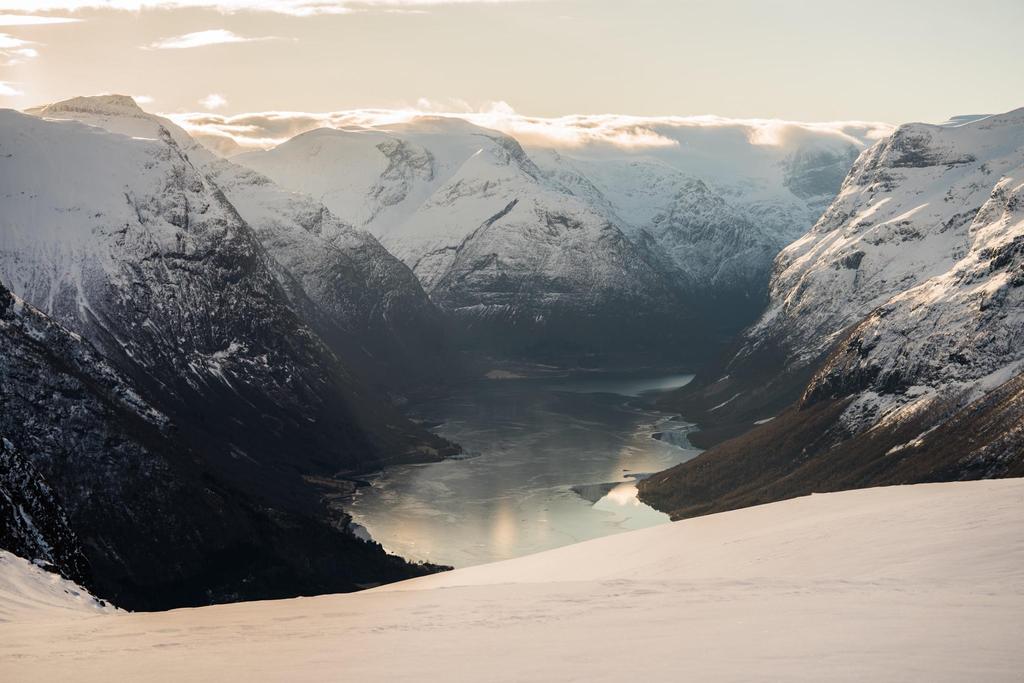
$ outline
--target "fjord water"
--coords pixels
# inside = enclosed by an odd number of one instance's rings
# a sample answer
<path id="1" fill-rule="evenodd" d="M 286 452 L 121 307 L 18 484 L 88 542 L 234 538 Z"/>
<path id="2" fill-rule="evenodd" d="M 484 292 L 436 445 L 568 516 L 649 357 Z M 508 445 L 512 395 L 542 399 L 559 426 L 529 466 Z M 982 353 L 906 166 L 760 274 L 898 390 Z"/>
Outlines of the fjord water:
<path id="1" fill-rule="evenodd" d="M 667 522 L 669 517 L 636 500 L 635 479 L 697 456 L 681 437 L 692 425 L 648 407 L 651 396 L 685 385 L 693 375 L 587 373 L 562 377 L 498 379 L 475 381 L 444 398 L 414 407 L 415 416 L 440 424 L 434 431 L 461 444 L 467 455 L 437 463 L 391 468 L 372 478 L 372 486 L 359 489 L 348 509 L 355 520 L 389 551 L 410 559 L 460 567 L 512 558 L 605 535 Z M 658 432 L 670 434 L 662 441 L 651 436 Z"/>

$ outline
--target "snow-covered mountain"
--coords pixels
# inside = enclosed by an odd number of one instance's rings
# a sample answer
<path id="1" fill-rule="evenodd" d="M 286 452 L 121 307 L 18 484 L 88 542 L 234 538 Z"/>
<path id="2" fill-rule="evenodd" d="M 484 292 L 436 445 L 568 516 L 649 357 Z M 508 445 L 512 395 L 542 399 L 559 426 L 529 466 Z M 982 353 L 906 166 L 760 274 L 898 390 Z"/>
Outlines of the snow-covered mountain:
<path id="1" fill-rule="evenodd" d="M 807 398 L 867 390 L 876 396 L 859 402 L 855 422 L 883 418 L 885 397 L 920 406 L 942 393 L 963 391 L 977 397 L 973 384 L 985 377 L 984 389 L 995 386 L 1015 375 L 1024 356 L 1024 265 L 1020 245 L 1024 237 L 1024 109 L 946 126 L 906 125 L 864 154 L 855 165 L 839 196 L 811 231 L 780 254 L 769 309 L 748 335 L 754 347 L 764 339 L 773 339 L 789 351 L 791 364 L 805 363 L 836 349 L 809 386 Z"/>
<path id="2" fill-rule="evenodd" d="M 627 337 L 635 342 L 660 325 L 668 343 L 687 310 L 681 281 L 659 255 L 626 237 L 610 216 L 596 210 L 546 177 L 513 138 L 455 119 L 427 118 L 378 128 L 351 130 L 321 129 L 302 134 L 272 150 L 241 155 L 232 159 L 267 175 L 289 189 L 310 193 L 346 221 L 372 231 L 391 252 L 407 263 L 436 302 L 459 319 L 471 332 L 501 346 L 558 343 L 587 348 Z"/>
<path id="3" fill-rule="evenodd" d="M 271 270 L 295 309 L 341 357 L 366 379 L 399 387 L 436 374 L 438 360 L 445 356 L 444 324 L 439 313 L 408 268 L 386 251 L 371 234 L 346 224 L 307 195 L 286 191 L 262 175 L 216 157 L 170 120 L 144 112 L 129 96 L 77 97 L 30 111 L 46 119 L 75 120 L 128 136 L 170 142 L 222 194 L 251 229 L 268 256 Z"/>
<path id="4" fill-rule="evenodd" d="M 272 262 L 255 234 L 217 185 L 201 172 L 166 130 L 156 139 L 106 133 L 98 127 L 3 112 L 3 229 L 0 233 L 0 274 L 12 291 L 88 339 L 143 388 L 157 393 L 191 424 L 203 423 L 201 431 L 211 431 L 231 444 L 225 465 L 248 470 L 247 461 L 302 460 L 351 469 L 388 451 L 390 458 L 418 445 L 403 445 L 402 428 L 365 392 L 295 312 L 273 272 Z M 272 426 L 261 419 L 267 413 L 281 422 Z M 358 424 L 377 425 L 369 430 L 351 429 Z M 138 120 L 151 127 L 143 113 Z M 266 426 L 254 430 L 250 422 Z"/>
<path id="5" fill-rule="evenodd" d="M 81 589 L 0 552 L 0 676 L 8 680 L 320 680 L 339 676 L 361 681 L 613 681 L 638 678 L 646 681 L 827 680 L 1016 681 L 1024 664 L 1019 641 L 1024 602 L 1024 480 L 889 487 L 814 496 L 625 533 L 508 561 L 458 570 L 352 594 L 218 606 L 150 614 L 104 613 Z"/>
<path id="6" fill-rule="evenodd" d="M 394 462 L 438 458 L 453 447 L 409 422 L 358 381 L 305 322 L 277 280 L 275 265 L 249 225 L 167 129 L 156 132 L 146 115 L 135 115 L 140 134 L 131 137 L 74 121 L 56 121 L 0 110 L 0 278 L 21 303 L 9 310 L 37 310 L 47 321 L 28 324 L 20 317 L 5 328 L 18 336 L 29 360 L 8 355 L 3 387 L 6 398 L 0 431 L 56 492 L 105 595 L 125 594 L 126 604 L 150 606 L 281 595 L 406 576 L 419 571 L 342 532 L 348 520 L 324 506 L 314 480 Z M 103 101 L 86 103 L 106 117 L 127 118 Z M 90 352 L 71 349 L 78 335 L 89 344 Z M 220 557 L 237 552 L 242 559 L 222 567 Z"/>
<path id="7" fill-rule="evenodd" d="M 545 172 L 573 192 L 614 216 L 633 240 L 646 239 L 694 284 L 702 300 L 741 309 L 740 319 L 759 314 L 775 254 L 808 230 L 835 195 L 852 162 L 869 140 L 866 129 L 857 136 L 832 130 L 816 132 L 801 129 L 795 139 L 759 141 L 755 129 L 696 127 L 659 129 L 658 133 L 674 144 L 636 150 L 584 146 L 576 149 L 530 148 L 530 154 Z"/>
<path id="8" fill-rule="evenodd" d="M 709 453 L 706 461 L 644 483 L 647 496 L 678 512 L 717 508 L 730 494 L 755 503 L 788 492 L 890 482 L 1004 476 L 1024 468 L 1024 207 L 1024 109 L 1008 113 L 944 125 L 908 124 L 860 156 L 838 196 L 812 231 L 779 254 L 769 310 L 747 334 L 746 346 L 732 364 L 736 375 L 721 382 L 726 402 L 710 410 L 747 414 L 766 398 L 743 375 L 764 349 L 775 349 L 780 376 L 811 375 L 794 407 L 762 427 Z M 754 465 L 755 456 L 742 456 L 768 437 L 788 444 L 757 463 L 758 476 L 739 485 L 726 481 Z"/>
<path id="9" fill-rule="evenodd" d="M 799 359 L 812 358 L 833 344 L 839 334 L 893 296 L 951 270 L 973 250 L 985 249 L 986 235 L 977 236 L 995 207 L 990 204 L 994 191 L 1013 193 L 1013 177 L 1024 164 L 1024 110 L 954 125 L 907 124 L 858 159 L 837 198 L 810 231 L 780 253 L 771 287 L 771 306 L 750 337 L 781 337 Z"/>
<path id="10" fill-rule="evenodd" d="M 566 148 L 533 144 L 525 149 L 512 137 L 454 117 L 419 117 L 406 122 L 318 129 L 299 135 L 269 151 L 252 152 L 232 157 L 292 190 L 310 193 L 346 221 L 373 232 L 389 250 L 410 266 L 435 301 L 475 328 L 497 329 L 499 338 L 573 338 L 578 343 L 626 336 L 627 346 L 660 337 L 670 346 L 678 342 L 667 333 L 683 324 L 691 335 L 698 322 L 714 318 L 728 329 L 747 323 L 761 310 L 772 260 L 779 250 L 805 231 L 835 194 L 846 171 L 875 128 L 847 130 L 796 128 L 776 140 L 764 140 L 764 129 L 723 126 L 670 127 L 657 130 L 664 145 L 636 150 L 597 144 Z M 600 319 L 604 329 L 590 329 Z"/>

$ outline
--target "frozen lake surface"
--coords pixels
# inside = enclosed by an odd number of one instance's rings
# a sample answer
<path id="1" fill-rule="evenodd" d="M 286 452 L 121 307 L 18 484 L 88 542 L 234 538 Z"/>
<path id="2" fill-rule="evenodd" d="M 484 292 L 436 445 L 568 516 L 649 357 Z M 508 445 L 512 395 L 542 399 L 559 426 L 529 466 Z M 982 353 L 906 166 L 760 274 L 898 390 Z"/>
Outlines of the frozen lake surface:
<path id="1" fill-rule="evenodd" d="M 461 567 L 516 557 L 622 531 L 665 523 L 669 517 L 637 501 L 634 478 L 670 467 L 700 453 L 652 438 L 655 432 L 685 433 L 691 426 L 675 417 L 645 408 L 642 398 L 685 385 L 693 376 L 589 373 L 556 378 L 492 379 L 471 383 L 445 398 L 414 407 L 415 416 L 440 424 L 436 432 L 463 445 L 467 455 L 437 463 L 392 468 L 370 479 L 374 486 L 360 489 L 348 509 L 356 521 L 389 551 L 407 558 Z"/>

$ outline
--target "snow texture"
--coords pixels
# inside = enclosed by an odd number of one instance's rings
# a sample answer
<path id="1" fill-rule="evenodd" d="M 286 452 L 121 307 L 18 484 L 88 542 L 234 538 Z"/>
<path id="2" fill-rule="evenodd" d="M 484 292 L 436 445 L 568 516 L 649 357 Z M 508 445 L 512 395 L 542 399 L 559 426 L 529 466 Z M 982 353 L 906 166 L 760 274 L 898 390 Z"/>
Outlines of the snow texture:
<path id="1" fill-rule="evenodd" d="M 782 340 L 794 363 L 805 363 L 836 347 L 807 389 L 804 400 L 857 395 L 843 420 L 854 431 L 942 404 L 946 412 L 966 404 L 1018 374 L 1024 355 L 1024 109 L 945 125 L 907 124 L 860 156 L 838 196 L 812 230 L 778 255 L 769 309 L 749 334 L 750 344 Z"/>
<path id="2" fill-rule="evenodd" d="M 617 535 L 518 559 L 412 580 L 361 593 L 143 614 L 87 615 L 92 605 L 62 591 L 70 586 L 5 555 L 0 562 L 0 597 L 7 623 L 0 623 L 0 676 L 10 680 L 320 680 L 338 676 L 361 681 L 475 681 L 762 680 L 1015 681 L 1024 665 L 1019 643 L 1024 617 L 1024 479 L 880 488 L 812 496 Z"/>
<path id="3" fill-rule="evenodd" d="M 100 614 L 117 614 L 121 611 L 107 603 L 92 596 L 85 589 L 74 583 L 42 568 L 36 564 L 0 549 L 0 626 L 10 628 L 29 619 L 44 615 L 60 619 L 72 620 Z M 6 665 L 0 662 L 0 670 Z"/>

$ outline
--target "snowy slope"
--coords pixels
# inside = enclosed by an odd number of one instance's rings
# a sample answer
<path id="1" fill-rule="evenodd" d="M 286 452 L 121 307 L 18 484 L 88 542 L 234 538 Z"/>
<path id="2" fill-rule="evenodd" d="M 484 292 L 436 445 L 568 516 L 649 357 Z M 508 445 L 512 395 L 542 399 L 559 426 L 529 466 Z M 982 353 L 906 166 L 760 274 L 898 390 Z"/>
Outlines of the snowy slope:
<path id="1" fill-rule="evenodd" d="M 104 614 L 115 614 L 120 611 L 108 603 L 93 597 L 82 587 L 4 550 L 0 551 L 0 624 L 11 625 L 33 619 L 44 614 L 63 619 L 73 619 Z"/>
<path id="2" fill-rule="evenodd" d="M 1006 476 L 1024 472 L 1024 216 L 1024 110 L 939 126 L 908 124 L 860 156 L 837 198 L 813 229 L 778 256 L 768 312 L 747 333 L 746 343 L 721 379 L 707 386 L 698 400 L 714 407 L 686 415 L 701 422 L 746 418 L 746 433 L 641 484 L 641 496 L 680 517 L 819 491 L 880 484 Z"/>
<path id="3" fill-rule="evenodd" d="M 158 141 L 168 136 L 196 165 L 207 163 L 217 157 L 190 137 L 184 130 L 169 121 L 145 112 L 130 95 L 104 95 L 76 97 L 50 104 L 29 109 L 25 113 L 53 120 L 73 120 L 141 140 Z"/>
<path id="4" fill-rule="evenodd" d="M 817 131 L 794 127 L 773 139 L 765 139 L 766 130 L 724 126 L 663 127 L 657 131 L 670 144 L 638 149 L 611 149 L 597 145 L 566 149 L 530 148 L 530 154 L 544 171 L 577 194 L 617 215 L 631 237 L 646 230 L 669 259 L 701 288 L 702 294 L 720 297 L 758 312 L 775 254 L 810 228 L 836 193 L 852 162 L 869 141 L 864 130 L 859 136 L 834 130 Z"/>
<path id="5" fill-rule="evenodd" d="M 1024 164 L 999 180 L 969 226 L 966 254 L 947 271 L 893 297 L 861 321 L 819 371 L 808 387 L 804 400 L 862 392 L 845 415 L 852 429 L 900 418 L 901 413 L 922 411 L 937 403 L 957 407 L 980 396 L 1021 373 L 1024 368 Z"/>
<path id="6" fill-rule="evenodd" d="M 930 278 L 949 272 L 974 245 L 974 222 L 1002 179 L 1024 167 L 1024 109 L 1002 115 L 975 119 L 963 124 L 940 126 L 916 123 L 901 126 L 894 134 L 866 151 L 856 162 L 839 195 L 811 231 L 779 254 L 772 284 L 770 308 L 753 331 L 751 337 L 781 336 L 798 359 L 812 358 L 828 347 L 846 327 L 859 321 L 874 308 Z"/>
<path id="7" fill-rule="evenodd" d="M 292 305 L 349 365 L 372 379 L 382 377 L 389 386 L 402 386 L 423 378 L 435 378 L 441 374 L 437 361 L 445 357 L 447 344 L 441 312 L 432 304 L 412 271 L 391 254 L 368 232 L 343 223 L 322 204 L 303 194 L 285 191 L 257 172 L 223 160 L 208 162 L 202 169 L 223 192 L 250 226 L 272 259 L 274 270 Z"/>
<path id="8" fill-rule="evenodd" d="M 847 425 L 855 432 L 889 418 L 899 419 L 898 409 L 919 412 L 940 401 L 955 409 L 1018 374 L 1024 355 L 1024 255 L 1024 109 L 946 126 L 906 125 L 860 157 L 841 193 L 812 231 L 780 254 L 769 310 L 749 334 L 755 345 L 762 338 L 781 339 L 798 363 L 816 357 L 840 340 L 839 346 L 808 386 L 804 401 L 861 393 L 846 414 Z"/>
<path id="9" fill-rule="evenodd" d="M 373 380 L 383 375 L 392 383 L 404 383 L 430 372 L 444 346 L 441 317 L 409 270 L 383 248 L 371 234 L 344 223 L 308 195 L 285 191 L 260 174 L 216 157 L 171 121 L 145 112 L 130 97 L 113 95 L 75 98 L 31 110 L 36 115 L 53 120 L 75 120 L 131 137 L 158 140 L 168 135 L 189 160 L 227 199 L 251 229 L 270 258 L 270 268 L 295 309 L 348 363 Z"/>
<path id="10" fill-rule="evenodd" d="M 1007 480 L 874 489 L 815 496 L 622 534 L 527 557 L 404 582 L 363 593 L 145 614 L 118 614 L 82 618 L 59 605 L 14 609 L 14 621 L 0 625 L 0 674 L 9 679 L 144 680 L 321 680 L 339 675 L 356 680 L 618 681 L 625 678 L 661 681 L 775 680 L 1014 681 L 1024 665 L 1019 639 L 1024 618 L 1024 480 Z M 4 579 L 4 603 L 37 590 L 30 581 Z"/>

